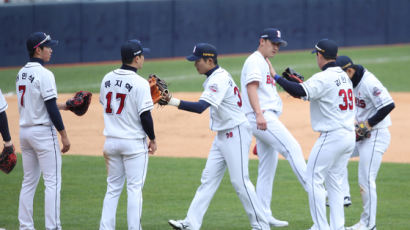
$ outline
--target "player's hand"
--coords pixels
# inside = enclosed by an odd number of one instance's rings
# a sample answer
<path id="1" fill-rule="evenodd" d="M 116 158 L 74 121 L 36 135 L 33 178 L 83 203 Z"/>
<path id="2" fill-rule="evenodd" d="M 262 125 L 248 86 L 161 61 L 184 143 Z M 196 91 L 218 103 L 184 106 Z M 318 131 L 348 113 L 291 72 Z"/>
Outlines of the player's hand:
<path id="1" fill-rule="evenodd" d="M 150 154 L 154 154 L 157 149 L 157 145 L 155 140 L 150 140 L 148 146 L 148 153 Z"/>
<path id="2" fill-rule="evenodd" d="M 65 130 L 62 130 L 58 131 L 61 137 L 62 145 L 63 143 L 63 148 L 61 150 L 62 153 L 66 153 L 70 148 L 70 142 L 68 138 L 68 136 Z"/>
<path id="3" fill-rule="evenodd" d="M 256 115 L 256 119 L 257 129 L 262 130 L 263 130 L 263 131 L 267 129 L 267 123 L 263 115 L 263 113 L 259 113 L 257 114 Z"/>
<path id="4" fill-rule="evenodd" d="M 276 74 L 276 72 L 271 63 L 270 59 L 267 57 L 265 59 L 269 67 L 270 72 L 271 76 L 275 76 Z"/>

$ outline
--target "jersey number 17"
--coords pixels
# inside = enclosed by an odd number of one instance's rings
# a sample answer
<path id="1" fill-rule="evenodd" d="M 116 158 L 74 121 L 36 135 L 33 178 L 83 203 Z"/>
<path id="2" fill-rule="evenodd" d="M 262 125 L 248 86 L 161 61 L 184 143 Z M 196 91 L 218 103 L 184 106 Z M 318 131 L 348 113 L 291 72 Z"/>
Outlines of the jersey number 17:
<path id="1" fill-rule="evenodd" d="M 125 103 L 125 99 L 127 95 L 125 94 L 120 93 L 116 93 L 116 94 L 115 98 L 120 100 L 120 103 L 117 110 L 116 114 L 121 114 L 122 111 Z M 106 96 L 107 101 L 105 111 L 108 114 L 112 114 L 113 112 L 113 110 L 111 106 L 112 96 L 113 93 L 112 92 L 108 92 Z"/>

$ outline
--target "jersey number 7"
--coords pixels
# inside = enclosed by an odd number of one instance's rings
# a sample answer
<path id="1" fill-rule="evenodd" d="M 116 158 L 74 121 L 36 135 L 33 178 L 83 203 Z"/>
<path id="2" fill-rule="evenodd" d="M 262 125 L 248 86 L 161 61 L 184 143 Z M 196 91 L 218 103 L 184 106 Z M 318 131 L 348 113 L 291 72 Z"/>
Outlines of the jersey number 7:
<path id="1" fill-rule="evenodd" d="M 118 99 L 120 100 L 120 104 L 117 110 L 116 114 L 121 114 L 122 111 L 125 103 L 125 99 L 127 95 L 125 94 L 120 93 L 116 93 L 116 97 L 117 101 Z M 107 101 L 106 106 L 105 112 L 108 114 L 112 114 L 113 112 L 112 107 L 111 109 L 112 94 L 113 94 L 112 92 L 108 92 L 106 96 Z"/>
<path id="2" fill-rule="evenodd" d="M 19 85 L 18 88 L 19 92 L 23 92 L 21 93 L 20 104 L 23 108 L 24 106 L 24 97 L 26 90 L 26 85 Z"/>

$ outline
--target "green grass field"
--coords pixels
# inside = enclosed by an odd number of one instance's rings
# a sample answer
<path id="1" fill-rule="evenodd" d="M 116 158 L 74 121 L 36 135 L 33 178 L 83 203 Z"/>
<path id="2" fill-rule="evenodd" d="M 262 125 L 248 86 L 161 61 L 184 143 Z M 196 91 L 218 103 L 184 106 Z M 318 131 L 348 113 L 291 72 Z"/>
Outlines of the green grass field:
<path id="1" fill-rule="evenodd" d="M 201 172 L 205 165 L 205 159 L 151 157 L 148 174 L 144 190 L 144 203 L 142 223 L 145 230 L 169 229 L 167 220 L 173 218 L 184 218 L 190 203 L 200 182 Z M 104 195 L 106 188 L 106 175 L 103 157 L 63 156 L 63 180 L 61 196 L 61 219 L 64 229 L 81 230 L 98 229 Z M 410 165 L 383 163 L 377 181 L 379 201 L 378 206 L 377 225 L 378 229 L 409 229 L 408 218 L 410 207 Z M 399 46 L 348 48 L 341 48 L 339 54 L 349 55 L 355 63 L 362 64 L 376 75 L 391 92 L 410 92 L 410 44 Z M 309 210 L 307 195 L 301 187 L 286 161 L 280 160 L 275 181 L 272 209 L 276 217 L 290 222 L 288 229 L 308 229 L 312 223 Z M 250 229 L 248 220 L 239 200 L 229 181 L 228 173 L 226 173 L 224 180 L 212 201 L 204 220 L 202 230 L 233 230 Z M 169 82 L 171 91 L 201 91 L 204 77 L 199 75 L 191 63 L 183 59 L 165 60 L 150 60 L 147 55 L 145 66 L 139 73 L 146 77 L 151 73 L 155 73 Z M 93 92 L 99 92 L 100 81 L 107 72 L 118 67 L 120 63 L 103 65 L 53 66 L 49 68 L 54 72 L 59 93 L 72 93 L 78 90 L 89 90 Z M 0 199 L 2 203 L 0 210 L 0 227 L 9 230 L 18 230 L 18 200 L 22 177 L 21 155 L 18 164 L 10 175 L 0 174 Z M 298 71 L 308 77 L 319 70 L 314 57 L 309 50 L 280 53 L 271 61 L 279 73 L 289 65 Z M 358 221 L 361 210 L 361 199 L 357 182 L 357 162 L 351 162 L 349 166 L 352 197 L 353 205 L 345 210 L 347 227 Z M 238 84 L 242 65 L 247 55 L 241 56 L 221 56 L 218 63 L 230 72 Z M 44 229 L 44 187 L 41 180 L 36 194 L 34 208 L 34 217 L 37 229 Z M 19 68 L 0 69 L 0 87 L 3 93 L 15 92 L 15 78 Z M 117 211 L 117 229 L 126 229 L 126 193 L 124 190 Z M 252 181 L 256 183 L 257 161 L 250 160 L 250 172 Z"/>
<path id="2" fill-rule="evenodd" d="M 205 159 L 151 157 L 146 182 L 143 193 L 144 198 L 142 224 L 144 229 L 151 230 L 159 230 L 170 229 L 167 223 L 168 218 L 184 218 L 196 190 L 200 183 L 201 172 L 205 165 Z M 98 229 L 102 207 L 102 203 L 106 187 L 106 176 L 105 165 L 103 157 L 74 156 L 63 156 L 63 179 L 61 197 L 61 221 L 65 230 L 87 230 Z M 401 164 L 383 163 L 377 180 L 378 192 L 378 204 L 377 225 L 378 229 L 388 229 L 401 230 L 408 229 L 408 210 L 410 210 L 410 164 Z M 289 230 L 309 228 L 312 223 L 309 211 L 307 195 L 301 187 L 293 173 L 287 161 L 280 159 L 277 171 L 274 187 L 272 209 L 276 217 L 290 221 Z M 205 216 L 202 230 L 235 230 L 250 229 L 247 217 L 235 192 L 230 183 L 227 171 L 224 178 Z M 1 172 L 0 177 L 2 207 L 0 211 L 0 226 L 9 230 L 18 230 L 17 214 L 19 193 L 22 179 L 21 155 L 19 154 L 18 164 L 9 176 Z M 357 180 L 357 162 L 350 162 L 349 167 L 351 188 L 353 205 L 345 209 L 347 227 L 358 220 L 361 210 L 361 200 Z M 36 193 L 34 205 L 34 218 L 37 229 L 44 229 L 44 187 L 41 180 Z M 117 210 L 117 229 L 126 229 L 126 190 L 124 190 Z M 250 160 L 250 173 L 252 181 L 256 183 L 257 167 L 257 160 Z"/>
<path id="3" fill-rule="evenodd" d="M 410 44 L 406 45 L 396 46 L 353 48 L 340 48 L 339 55 L 349 55 L 355 63 L 362 64 L 377 76 L 390 91 L 410 91 L 410 78 L 407 76 L 410 71 Z M 147 77 L 150 73 L 154 73 L 169 82 L 171 91 L 202 91 L 202 84 L 204 77 L 199 75 L 194 67 L 192 62 L 189 62 L 184 59 L 162 60 L 151 60 L 148 54 L 144 66 L 139 72 L 142 76 Z M 93 92 L 99 92 L 99 86 L 104 75 L 108 72 L 119 67 L 119 63 L 115 64 L 99 65 L 89 65 L 57 67 L 49 68 L 54 72 L 59 93 L 71 93 L 80 90 L 89 90 Z M 281 73 L 286 67 L 291 66 L 301 73 L 307 78 L 319 70 L 317 66 L 315 56 L 310 53 L 310 50 L 296 51 L 279 53 L 272 61 L 277 72 Z M 220 65 L 231 73 L 238 85 L 242 66 L 247 56 L 246 54 L 239 56 L 221 56 L 218 61 Z M 19 69 L 17 68 L 0 70 L 0 89 L 4 92 L 15 92 L 15 78 Z M 60 55 L 57 52 L 52 55 Z"/>

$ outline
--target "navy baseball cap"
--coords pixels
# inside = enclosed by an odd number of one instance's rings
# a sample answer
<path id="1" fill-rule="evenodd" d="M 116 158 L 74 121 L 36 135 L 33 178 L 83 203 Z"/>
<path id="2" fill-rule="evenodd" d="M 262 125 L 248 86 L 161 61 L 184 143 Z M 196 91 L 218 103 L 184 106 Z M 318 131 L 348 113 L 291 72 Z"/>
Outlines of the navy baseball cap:
<path id="1" fill-rule="evenodd" d="M 129 59 L 133 58 L 138 55 L 147 53 L 151 52 L 149 48 L 143 48 L 142 45 L 141 41 L 140 41 L 136 39 L 132 39 L 125 42 L 121 47 L 121 55 L 122 59 Z"/>
<path id="2" fill-rule="evenodd" d="M 327 39 L 321 39 L 315 46 L 315 50 L 312 51 L 312 53 L 321 53 L 324 57 L 328 58 L 332 58 L 336 59 L 338 50 L 338 47 L 335 41 Z"/>
<path id="3" fill-rule="evenodd" d="M 344 70 L 346 70 L 348 68 L 353 68 L 354 66 L 354 64 L 351 59 L 347 56 L 338 56 L 336 60 L 336 65 L 339 66 Z"/>
<path id="4" fill-rule="evenodd" d="M 35 32 L 31 34 L 30 34 L 26 42 L 27 50 L 30 51 L 31 51 L 37 48 L 38 47 L 42 47 L 47 46 L 45 47 L 50 47 L 54 46 L 58 44 L 58 41 L 56 40 L 52 40 L 50 35 L 45 34 L 47 33 L 41 32 Z"/>
<path id="5" fill-rule="evenodd" d="M 285 47 L 287 46 L 287 42 L 281 38 L 281 34 L 280 30 L 279 30 L 275 28 L 267 28 L 260 34 L 260 38 L 268 39 L 272 42 L 281 44 L 279 45 Z"/>
<path id="6" fill-rule="evenodd" d="M 217 52 L 216 48 L 212 45 L 207 43 L 199 43 L 195 45 L 193 50 L 193 54 L 186 57 L 187 60 L 190 61 L 195 61 L 201 58 L 211 57 L 212 58 L 217 57 Z"/>

